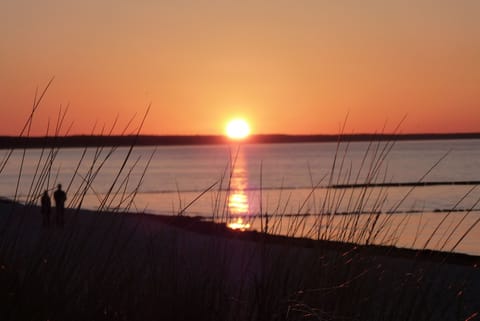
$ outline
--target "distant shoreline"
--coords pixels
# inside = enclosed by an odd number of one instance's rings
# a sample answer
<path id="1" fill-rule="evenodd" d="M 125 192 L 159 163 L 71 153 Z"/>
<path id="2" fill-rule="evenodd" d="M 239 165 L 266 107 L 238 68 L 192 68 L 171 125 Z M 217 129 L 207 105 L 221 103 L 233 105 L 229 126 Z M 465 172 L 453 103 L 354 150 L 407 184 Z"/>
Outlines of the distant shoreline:
<path id="1" fill-rule="evenodd" d="M 232 140 L 222 135 L 181 135 L 177 136 L 171 135 L 158 136 L 154 135 L 145 135 L 135 136 L 131 135 L 123 136 L 114 135 L 112 136 L 90 135 L 73 135 L 69 136 L 20 137 L 8 136 L 0 136 L 0 149 L 21 148 L 71 147 L 123 146 L 155 146 L 208 145 L 231 144 Z M 241 143 L 250 144 L 285 143 L 333 142 L 342 141 L 358 142 L 365 141 L 391 141 L 424 140 L 465 139 L 480 139 L 480 133 L 445 133 L 439 134 L 426 133 L 422 134 L 355 134 L 333 135 L 286 135 L 280 134 L 258 135 L 252 135 Z"/>

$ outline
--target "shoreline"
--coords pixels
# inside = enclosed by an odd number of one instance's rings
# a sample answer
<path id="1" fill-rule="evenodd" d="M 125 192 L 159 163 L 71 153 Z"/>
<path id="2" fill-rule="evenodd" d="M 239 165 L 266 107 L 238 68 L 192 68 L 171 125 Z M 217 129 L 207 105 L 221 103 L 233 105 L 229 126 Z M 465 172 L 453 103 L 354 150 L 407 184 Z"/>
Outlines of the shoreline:
<path id="1" fill-rule="evenodd" d="M 324 240 L 318 240 L 302 237 L 295 237 L 273 234 L 267 234 L 253 230 L 248 230 L 242 231 L 231 229 L 224 223 L 213 222 L 206 217 L 196 216 L 171 215 L 129 212 L 121 213 L 105 212 L 99 213 L 93 210 L 81 209 L 80 213 L 91 215 L 119 215 L 140 218 L 146 221 L 163 224 L 179 228 L 183 230 L 200 234 L 229 239 L 234 239 L 238 240 L 303 248 L 322 248 L 341 252 L 355 249 L 373 256 L 386 256 L 398 258 L 402 258 L 468 266 L 480 265 L 480 255 L 474 255 L 465 253 L 441 251 L 426 249 L 416 249 L 383 245 L 363 245 L 352 243 L 338 241 Z M 0 197 L 0 204 L 8 204 L 23 207 L 27 206 L 4 197 Z M 39 206 L 33 205 L 30 210 L 40 211 Z"/>

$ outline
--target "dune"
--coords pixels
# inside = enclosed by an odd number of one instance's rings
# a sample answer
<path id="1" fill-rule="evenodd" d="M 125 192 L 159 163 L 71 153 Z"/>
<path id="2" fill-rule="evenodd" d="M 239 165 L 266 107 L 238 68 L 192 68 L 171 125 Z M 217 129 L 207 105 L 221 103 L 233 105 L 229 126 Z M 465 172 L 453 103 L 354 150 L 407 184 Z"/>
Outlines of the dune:
<path id="1" fill-rule="evenodd" d="M 40 209 L 36 206 L 26 206 L 3 199 L 0 203 L 0 320 L 409 320 L 474 320 L 480 311 L 480 257 L 461 254 L 414 250 L 380 246 L 369 246 L 267 235 L 253 231 L 241 232 L 228 229 L 225 225 L 188 217 L 106 212 L 67 209 L 65 227 L 42 227 Z"/>

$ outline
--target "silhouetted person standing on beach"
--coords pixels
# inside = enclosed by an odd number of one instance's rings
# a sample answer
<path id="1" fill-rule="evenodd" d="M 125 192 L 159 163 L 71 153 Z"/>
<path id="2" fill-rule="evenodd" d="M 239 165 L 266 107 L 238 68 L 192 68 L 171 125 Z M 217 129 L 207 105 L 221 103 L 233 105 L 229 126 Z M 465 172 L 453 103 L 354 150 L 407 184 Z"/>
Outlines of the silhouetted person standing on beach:
<path id="1" fill-rule="evenodd" d="M 44 227 L 45 227 L 49 226 L 50 222 L 51 204 L 50 195 L 49 197 L 48 192 L 49 191 L 45 190 L 41 198 L 41 203 L 42 223 Z"/>
<path id="2" fill-rule="evenodd" d="M 57 189 L 54 193 L 54 197 L 56 209 L 56 222 L 58 226 L 63 226 L 64 224 L 64 209 L 66 198 L 66 193 L 61 189 L 63 185 L 59 184 L 58 183 Z"/>

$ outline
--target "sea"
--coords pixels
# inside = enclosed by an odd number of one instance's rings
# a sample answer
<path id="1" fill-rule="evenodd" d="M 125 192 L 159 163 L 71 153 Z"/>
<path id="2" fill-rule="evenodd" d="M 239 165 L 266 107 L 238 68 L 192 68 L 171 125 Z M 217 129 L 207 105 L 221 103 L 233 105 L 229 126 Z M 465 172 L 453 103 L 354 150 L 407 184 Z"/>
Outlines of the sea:
<path id="1" fill-rule="evenodd" d="M 67 205 L 72 208 L 170 215 L 196 216 L 203 219 L 224 222 L 232 228 L 255 230 L 298 237 L 322 238 L 363 243 L 376 243 L 412 248 L 426 248 L 480 255 L 480 140 L 476 139 L 437 140 L 253 144 L 234 142 L 222 145 L 123 147 L 0 150 L 0 196 L 28 203 L 37 203 L 43 190 L 53 191 L 59 183 L 67 193 Z"/>

